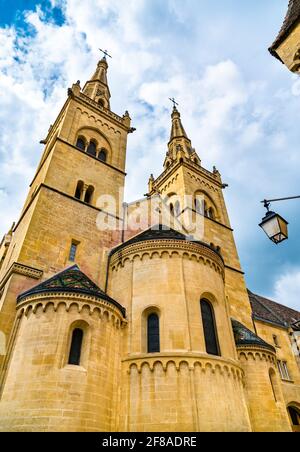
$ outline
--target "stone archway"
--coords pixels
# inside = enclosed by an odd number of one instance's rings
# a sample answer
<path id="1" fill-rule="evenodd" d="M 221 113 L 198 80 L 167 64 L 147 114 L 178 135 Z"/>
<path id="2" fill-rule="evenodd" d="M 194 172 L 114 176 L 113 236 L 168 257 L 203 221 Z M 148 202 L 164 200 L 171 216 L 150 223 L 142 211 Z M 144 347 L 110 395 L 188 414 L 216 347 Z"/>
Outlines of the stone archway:
<path id="1" fill-rule="evenodd" d="M 290 421 L 292 425 L 293 432 L 299 432 L 300 434 L 300 406 L 299 404 L 295 404 L 291 403 L 287 408 L 290 420 Z"/>

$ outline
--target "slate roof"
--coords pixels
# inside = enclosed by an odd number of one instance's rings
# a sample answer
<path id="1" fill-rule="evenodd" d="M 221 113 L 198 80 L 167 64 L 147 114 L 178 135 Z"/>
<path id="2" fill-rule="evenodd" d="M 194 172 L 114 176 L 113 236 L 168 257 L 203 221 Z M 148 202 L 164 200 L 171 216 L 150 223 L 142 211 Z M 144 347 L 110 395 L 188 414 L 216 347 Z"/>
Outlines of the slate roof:
<path id="1" fill-rule="evenodd" d="M 275 352 L 275 348 L 266 342 L 239 322 L 233 319 L 231 319 L 234 336 L 235 342 L 238 347 L 247 346 L 256 346 L 262 348 L 268 349 Z"/>
<path id="2" fill-rule="evenodd" d="M 103 291 L 89 278 L 81 271 L 77 265 L 73 266 L 55 275 L 49 279 L 23 293 L 17 298 L 17 303 L 21 302 L 25 298 L 37 294 L 43 294 L 56 292 L 73 293 L 79 293 L 97 297 L 109 302 L 119 309 L 125 317 L 126 312 L 124 308 L 117 302 L 110 297 Z"/>
<path id="3" fill-rule="evenodd" d="M 277 58 L 280 59 L 276 52 L 276 50 L 281 43 L 287 36 L 300 19 L 300 0 L 290 0 L 289 2 L 287 14 L 284 21 L 283 25 L 276 39 L 272 45 L 269 49 L 270 53 Z"/>
<path id="4" fill-rule="evenodd" d="M 249 296 L 252 309 L 253 318 L 275 324 L 280 326 L 285 327 L 291 326 L 300 321 L 300 312 L 268 299 L 248 291 Z"/>
<path id="5" fill-rule="evenodd" d="M 203 242 L 197 241 L 193 241 L 190 237 L 164 225 L 156 225 L 141 233 L 118 246 L 111 251 L 110 255 L 113 255 L 122 249 L 130 245 L 141 242 L 145 241 L 156 240 L 173 240 L 190 241 L 191 243 L 200 244 L 216 252 L 220 257 L 223 260 L 222 256 L 219 251 L 219 250 Z"/>

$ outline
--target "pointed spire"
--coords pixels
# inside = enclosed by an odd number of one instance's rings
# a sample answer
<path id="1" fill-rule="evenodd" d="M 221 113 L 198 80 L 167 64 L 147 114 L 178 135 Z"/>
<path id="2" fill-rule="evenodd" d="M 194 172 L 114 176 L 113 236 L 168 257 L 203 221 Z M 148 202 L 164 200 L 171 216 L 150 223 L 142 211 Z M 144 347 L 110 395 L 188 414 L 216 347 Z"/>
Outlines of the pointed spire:
<path id="1" fill-rule="evenodd" d="M 105 55 L 99 62 L 97 66 L 97 68 L 92 78 L 93 81 L 99 81 L 104 84 L 107 85 L 108 85 L 107 76 L 108 65 Z"/>
<path id="2" fill-rule="evenodd" d="M 104 107 L 105 108 L 110 109 L 110 96 L 111 98 L 108 82 L 107 76 L 108 64 L 105 56 L 98 62 L 96 70 L 94 74 L 90 80 L 86 82 L 85 87 L 84 85 L 83 93 L 90 98 L 98 103 L 100 107 Z"/>
<path id="3" fill-rule="evenodd" d="M 170 99 L 174 104 L 173 110 L 171 115 L 172 123 L 170 138 L 168 145 L 168 149 L 166 157 L 164 164 L 165 169 L 169 168 L 173 163 L 190 161 L 195 165 L 201 165 L 201 161 L 194 148 L 192 148 L 192 144 L 183 126 L 181 119 L 181 115 L 177 108 L 177 104 L 174 99 Z"/>

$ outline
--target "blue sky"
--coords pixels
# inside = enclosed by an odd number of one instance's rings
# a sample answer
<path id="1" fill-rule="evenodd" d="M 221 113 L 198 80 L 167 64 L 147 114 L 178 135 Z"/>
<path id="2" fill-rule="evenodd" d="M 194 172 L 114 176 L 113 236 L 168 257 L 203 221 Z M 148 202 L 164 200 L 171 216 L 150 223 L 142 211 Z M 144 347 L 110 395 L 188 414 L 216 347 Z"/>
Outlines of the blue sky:
<path id="1" fill-rule="evenodd" d="M 44 138 L 65 99 L 67 87 L 79 79 L 84 82 L 94 70 L 99 55 L 98 47 L 108 48 L 114 57 L 110 62 L 109 77 L 112 96 L 112 109 L 120 114 L 129 109 L 137 132 L 130 137 L 128 149 L 126 198 L 130 201 L 144 194 L 150 173 L 160 174 L 165 154 L 170 126 L 170 107 L 167 97 L 174 96 L 179 100 L 184 125 L 205 167 L 217 166 L 229 187 L 225 193 L 228 208 L 248 286 L 253 290 L 299 308 L 300 274 L 300 242 L 297 235 L 300 224 L 300 202 L 294 201 L 273 206 L 290 221 L 290 240 L 277 248 L 268 242 L 257 226 L 265 212 L 259 201 L 265 197 L 277 197 L 299 194 L 299 134 L 300 82 L 266 51 L 281 27 L 289 0 L 138 0 L 86 0 L 12 1 L 0 0 L 0 211 L 0 234 L 4 233 L 18 216 L 42 151 L 39 141 Z"/>
<path id="2" fill-rule="evenodd" d="M 53 7 L 50 0 L 43 1 L 27 0 L 0 0 L 0 6 L 1 10 L 0 19 L 0 26 L 4 26 L 17 25 L 21 27 L 26 25 L 24 21 L 24 11 L 34 11 L 38 5 L 42 8 L 48 19 L 54 21 L 58 24 L 62 24 L 64 20 L 62 8 L 58 5 Z"/>

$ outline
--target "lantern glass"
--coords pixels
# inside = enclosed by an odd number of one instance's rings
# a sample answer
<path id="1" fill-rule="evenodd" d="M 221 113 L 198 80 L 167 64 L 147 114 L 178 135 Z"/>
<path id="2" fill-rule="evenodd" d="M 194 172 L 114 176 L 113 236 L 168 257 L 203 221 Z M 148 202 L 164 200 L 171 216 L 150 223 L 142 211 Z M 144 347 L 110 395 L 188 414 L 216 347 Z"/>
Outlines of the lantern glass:
<path id="1" fill-rule="evenodd" d="M 288 239 L 288 222 L 283 218 L 279 215 L 273 212 L 268 212 L 266 216 L 262 221 L 260 226 L 264 231 L 270 240 L 277 244 L 278 244 L 287 239 Z"/>

